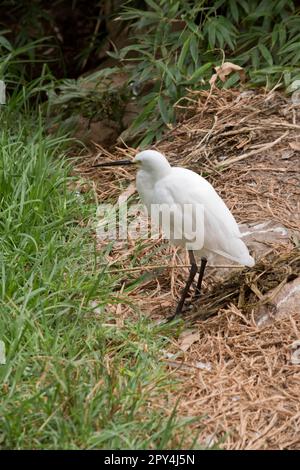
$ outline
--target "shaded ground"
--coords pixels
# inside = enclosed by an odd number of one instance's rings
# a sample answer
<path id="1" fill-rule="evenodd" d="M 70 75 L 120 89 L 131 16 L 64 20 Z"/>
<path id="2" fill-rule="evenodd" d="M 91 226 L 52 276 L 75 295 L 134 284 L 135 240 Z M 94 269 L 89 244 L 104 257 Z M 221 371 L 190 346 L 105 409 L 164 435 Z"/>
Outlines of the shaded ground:
<path id="1" fill-rule="evenodd" d="M 209 179 L 232 211 L 239 223 L 260 224 L 270 220 L 288 229 L 288 237 L 277 237 L 266 242 L 260 239 L 260 246 L 265 245 L 253 269 L 227 269 L 221 281 L 213 267 L 208 273 L 202 298 L 187 317 L 185 338 L 193 338 L 183 347 L 183 336 L 173 343 L 173 350 L 162 352 L 162 358 L 183 384 L 175 395 L 152 405 L 172 408 L 176 399 L 181 398 L 179 408 L 181 413 L 199 418 L 194 424 L 199 430 L 199 444 L 208 445 L 219 444 L 226 449 L 300 448 L 300 365 L 292 360 L 294 340 L 300 340 L 300 301 L 297 288 L 292 309 L 287 305 L 285 316 L 277 316 L 274 288 L 278 291 L 296 281 L 300 274 L 299 240 L 300 214 L 299 190 L 300 108 L 276 92 L 265 93 L 214 90 L 212 94 L 201 92 L 190 94 L 189 106 L 182 109 L 182 122 L 157 145 L 157 149 L 165 153 L 172 163 L 188 167 L 202 174 Z M 120 303 L 108 308 L 115 311 L 117 324 L 121 328 L 127 316 L 150 315 L 155 322 L 165 317 L 173 310 L 187 274 L 187 261 L 183 255 L 160 240 L 146 240 L 117 241 L 107 254 L 108 270 L 112 272 L 124 270 L 124 283 L 117 287 Z M 116 200 L 120 192 L 134 199 L 134 186 L 127 186 L 134 181 L 134 174 L 122 169 L 97 173 L 91 169 L 91 165 L 105 158 L 116 158 L 135 154 L 133 149 L 117 149 L 113 155 L 100 147 L 98 153 L 85 158 L 77 169 L 85 178 L 92 179 L 99 201 Z M 256 320 L 263 305 L 269 307 L 271 322 L 258 325 Z M 99 239 L 99 248 L 108 244 Z"/>

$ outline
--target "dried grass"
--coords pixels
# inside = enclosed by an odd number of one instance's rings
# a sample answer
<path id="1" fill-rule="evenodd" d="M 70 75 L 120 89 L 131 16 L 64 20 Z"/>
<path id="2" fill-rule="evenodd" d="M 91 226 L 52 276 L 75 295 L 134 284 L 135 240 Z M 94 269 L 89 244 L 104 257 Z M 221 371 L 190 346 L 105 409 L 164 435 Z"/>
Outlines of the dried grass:
<path id="1" fill-rule="evenodd" d="M 184 368 L 179 368 L 176 373 L 181 376 L 182 382 L 179 390 L 180 402 L 179 411 L 189 416 L 199 416 L 199 421 L 193 425 L 199 429 L 199 443 L 205 445 L 219 444 L 227 449 L 299 449 L 300 443 L 300 374 L 299 367 L 292 364 L 290 360 L 291 353 L 290 346 L 293 341 L 300 338 L 300 314 L 279 320 L 263 328 L 258 328 L 251 318 L 245 316 L 233 305 L 218 315 L 196 325 L 200 335 L 200 342 L 194 343 L 183 359 Z M 199 369 L 194 367 L 186 368 L 190 364 L 196 364 L 200 361 L 211 366 L 211 370 Z"/>
<path id="2" fill-rule="evenodd" d="M 183 378 L 180 390 L 168 400 L 171 408 L 180 394 L 180 413 L 199 417 L 199 442 L 208 445 L 219 442 L 225 449 L 294 449 L 300 447 L 300 366 L 290 363 L 290 346 L 295 339 L 300 339 L 300 312 L 277 320 L 261 329 L 257 327 L 252 309 L 255 304 L 273 301 L 267 296 L 270 290 L 300 275 L 299 250 L 290 245 L 272 245 L 267 256 L 258 262 L 254 268 L 246 270 L 234 270 L 225 282 L 217 282 L 213 268 L 205 279 L 205 288 L 200 302 L 186 319 L 199 331 L 200 339 L 182 356 L 183 366 L 178 368 L 176 375 Z M 300 139 L 300 109 L 279 93 L 244 92 L 214 89 L 213 93 L 204 92 L 191 92 L 187 102 L 177 104 L 181 122 L 157 144 L 157 149 L 166 154 L 173 165 L 185 166 L 204 175 L 224 199 L 240 223 L 257 223 L 271 219 L 298 233 L 300 229 L 299 153 L 296 149 Z M 113 276 L 115 271 L 124 271 L 124 278 L 118 289 L 139 280 L 129 295 L 132 303 L 110 306 L 116 313 L 118 325 L 122 325 L 126 317 L 138 315 L 136 307 L 154 319 L 165 317 L 174 307 L 186 278 L 188 261 L 178 250 L 167 245 L 161 240 L 132 240 L 117 242 L 107 257 L 107 268 Z M 114 155 L 99 147 L 97 153 L 83 160 L 76 170 L 93 182 L 96 196 L 100 201 L 115 200 L 134 180 L 134 173 L 120 168 L 100 172 L 90 169 L 92 165 L 104 159 L 122 158 L 134 155 L 135 149 L 117 148 Z M 206 370 L 193 366 L 199 362 L 211 365 Z M 162 403 L 154 403 L 158 408 Z"/>

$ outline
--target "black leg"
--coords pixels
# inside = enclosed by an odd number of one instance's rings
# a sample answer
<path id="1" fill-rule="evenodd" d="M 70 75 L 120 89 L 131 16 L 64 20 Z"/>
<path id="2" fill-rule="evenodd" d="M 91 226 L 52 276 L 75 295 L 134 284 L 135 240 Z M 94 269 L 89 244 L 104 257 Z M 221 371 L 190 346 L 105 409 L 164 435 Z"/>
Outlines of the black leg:
<path id="1" fill-rule="evenodd" d="M 197 284 L 194 298 L 197 299 L 200 297 L 201 291 L 201 287 L 204 273 L 207 262 L 207 259 L 204 257 L 201 258 L 201 263 L 199 271 L 199 276 Z"/>
<path id="2" fill-rule="evenodd" d="M 168 319 L 168 321 L 172 320 L 177 315 L 181 314 L 185 300 L 188 294 L 190 287 L 192 284 L 194 279 L 197 272 L 197 266 L 193 251 L 189 249 L 189 256 L 191 264 L 191 266 L 189 276 L 185 286 L 183 290 L 174 315 Z"/>

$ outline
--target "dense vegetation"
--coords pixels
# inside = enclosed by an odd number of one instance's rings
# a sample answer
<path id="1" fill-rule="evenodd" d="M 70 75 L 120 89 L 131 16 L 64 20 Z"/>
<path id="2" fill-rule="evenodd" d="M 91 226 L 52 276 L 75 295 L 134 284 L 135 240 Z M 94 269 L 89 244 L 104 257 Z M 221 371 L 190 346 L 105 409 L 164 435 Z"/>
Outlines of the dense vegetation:
<path id="1" fill-rule="evenodd" d="M 117 302 L 115 288 L 120 283 L 122 274 L 114 275 L 105 272 L 103 265 L 105 254 L 96 250 L 90 224 L 96 214 L 92 194 L 76 192 L 76 180 L 70 176 L 70 166 L 63 154 L 71 145 L 64 135 L 46 135 L 43 117 L 32 103 L 29 110 L 26 92 L 20 91 L 11 97 L 6 106 L 0 107 L 0 308 L 0 338 L 6 348 L 6 364 L 0 365 L 0 448 L 163 448 L 180 446 L 181 438 L 184 434 L 183 421 L 148 404 L 158 396 L 161 401 L 164 389 L 172 387 L 166 371 L 158 361 L 167 338 L 168 327 L 154 327 L 145 318 L 127 320 L 122 328 L 115 323 L 115 313 L 105 306 Z M 125 291 L 135 288 L 132 284 Z M 127 301 L 124 291 L 123 302 Z"/>
<path id="2" fill-rule="evenodd" d="M 131 21 L 131 29 L 133 33 L 133 43 L 112 55 L 122 61 L 134 61 L 130 71 L 131 79 L 138 82 L 153 80 L 151 92 L 142 98 L 144 109 L 132 127 L 137 131 L 149 129 L 149 121 L 152 129 L 147 133 L 144 143 L 150 143 L 156 135 L 160 135 L 163 123 L 172 123 L 175 119 L 174 104 L 185 95 L 187 88 L 208 88 L 213 66 L 221 64 L 225 59 L 230 60 L 247 70 L 251 86 L 273 86 L 277 85 L 287 86 L 293 81 L 300 78 L 300 10 L 296 8 L 296 2 L 285 0 L 270 1 L 266 0 L 235 0 L 203 1 L 198 2 L 166 0 L 156 1 L 146 0 L 147 11 L 127 6 L 120 14 L 122 20 Z M 240 75 L 236 73 L 229 77 L 223 86 L 228 87 L 236 85 Z M 133 51 L 133 57 L 128 58 Z"/>
<path id="3" fill-rule="evenodd" d="M 121 69 L 128 74 L 128 83 L 136 96 L 141 112 L 131 127 L 131 135 L 137 135 L 136 143 L 143 140 L 142 145 L 147 145 L 160 136 L 166 124 L 174 123 L 176 116 L 173 104 L 186 95 L 188 88 L 208 88 L 213 67 L 229 60 L 245 68 L 247 76 L 247 86 L 287 87 L 300 77 L 300 10 L 295 0 L 224 0 L 212 1 L 204 0 L 197 2 L 190 0 L 136 0 L 113 2 L 89 2 L 88 6 L 82 1 L 69 2 L 57 0 L 49 4 L 41 0 L 18 2 L 6 0 L 2 9 L 3 30 L 0 37 L 0 53 L 18 55 L 18 61 L 23 60 L 22 75 L 32 78 L 37 74 L 50 70 L 55 78 L 76 78 L 85 71 L 101 66 L 107 76 Z M 226 87 L 238 85 L 239 74 L 233 73 L 222 86 Z M 64 95 L 70 94 L 74 98 L 74 90 L 78 84 L 74 81 L 64 86 Z M 107 63 L 108 55 L 114 58 L 114 62 Z M 124 94 L 124 100 L 130 99 L 130 93 Z M 148 91 L 140 92 L 146 83 Z M 16 23 L 15 17 L 23 20 Z"/>

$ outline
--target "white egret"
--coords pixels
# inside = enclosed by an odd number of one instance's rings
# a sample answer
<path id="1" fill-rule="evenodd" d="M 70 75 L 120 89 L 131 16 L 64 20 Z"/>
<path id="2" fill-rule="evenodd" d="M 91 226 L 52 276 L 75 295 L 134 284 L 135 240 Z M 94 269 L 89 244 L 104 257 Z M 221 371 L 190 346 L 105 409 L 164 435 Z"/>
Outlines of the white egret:
<path id="1" fill-rule="evenodd" d="M 192 283 L 198 271 L 196 257 L 201 257 L 198 280 L 195 295 L 196 299 L 200 294 L 202 281 L 207 261 L 218 255 L 249 267 L 253 266 L 255 262 L 241 238 L 240 230 L 232 214 L 222 199 L 216 192 L 211 184 L 198 174 L 188 169 L 171 166 L 165 156 L 155 150 L 146 150 L 137 154 L 134 160 L 126 160 L 97 164 L 96 167 L 136 164 L 138 168 L 136 179 L 137 190 L 142 201 L 150 214 L 153 207 L 172 207 L 172 217 L 168 220 L 160 219 L 160 224 L 163 232 L 168 232 L 171 243 L 188 248 L 191 265 L 189 276 L 176 309 L 175 315 L 180 314 Z M 197 208 L 201 209 L 199 213 L 203 217 L 197 217 Z M 202 236 L 195 239 L 198 231 Z M 193 231 L 191 226 L 196 223 Z"/>

